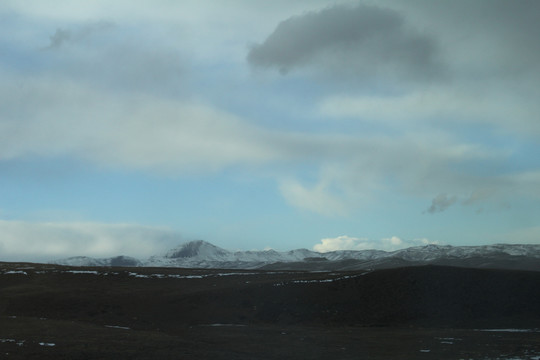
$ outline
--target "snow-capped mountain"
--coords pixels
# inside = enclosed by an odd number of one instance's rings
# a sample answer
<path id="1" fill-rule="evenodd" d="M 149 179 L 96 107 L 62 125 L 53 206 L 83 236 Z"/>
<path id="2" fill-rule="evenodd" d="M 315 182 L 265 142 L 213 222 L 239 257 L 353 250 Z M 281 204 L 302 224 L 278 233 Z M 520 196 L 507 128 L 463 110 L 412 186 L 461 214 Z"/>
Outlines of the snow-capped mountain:
<path id="1" fill-rule="evenodd" d="M 185 243 L 160 255 L 154 255 L 143 261 L 123 256 L 104 259 L 97 259 L 86 257 L 76 257 L 55 261 L 56 264 L 76 266 L 136 266 L 161 267 L 206 268 L 252 269 L 260 268 L 275 269 L 320 270 L 339 270 L 372 269 L 412 265 L 433 264 L 474 267 L 526 269 L 531 270 L 540 270 L 540 245 L 502 244 L 479 246 L 452 246 L 430 245 L 410 248 L 389 252 L 378 250 L 346 250 L 321 253 L 305 249 L 300 249 L 283 252 L 273 250 L 255 251 L 240 251 L 234 252 L 226 250 L 204 241 L 200 240 Z"/>
<path id="2" fill-rule="evenodd" d="M 426 261 L 437 260 L 443 258 L 460 258 L 485 257 L 510 256 L 523 256 L 536 258 L 540 258 L 540 245 L 508 244 L 494 244 L 496 245 L 473 246 L 452 246 L 430 245 L 418 247 L 413 247 L 392 252 L 392 256 L 401 258 L 405 260 L 416 261 Z"/>
<path id="3" fill-rule="evenodd" d="M 143 262 L 143 266 L 189 267 L 195 267 L 210 268 L 214 267 L 239 268 L 257 268 L 269 264 L 280 262 L 289 262 L 304 261 L 304 259 L 312 257 L 321 257 L 320 253 L 315 252 L 305 249 L 299 249 L 286 252 L 278 252 L 274 250 L 254 251 L 242 251 L 232 252 L 221 248 L 207 242 L 200 240 L 189 242 L 168 251 L 162 256 L 156 255 Z"/>

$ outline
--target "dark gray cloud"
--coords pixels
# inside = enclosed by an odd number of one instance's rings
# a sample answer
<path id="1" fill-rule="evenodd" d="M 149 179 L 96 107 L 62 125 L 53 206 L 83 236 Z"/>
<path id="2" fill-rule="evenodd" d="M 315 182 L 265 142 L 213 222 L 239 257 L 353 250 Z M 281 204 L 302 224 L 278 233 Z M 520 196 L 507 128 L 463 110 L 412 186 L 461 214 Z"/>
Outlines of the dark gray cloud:
<path id="1" fill-rule="evenodd" d="M 384 0 L 388 6 L 399 9 L 407 14 L 407 18 L 419 27 L 427 29 L 439 39 L 445 60 L 452 63 L 455 72 L 469 80 L 492 78 L 499 80 L 525 75 L 528 79 L 530 70 L 537 71 L 540 67 L 540 43 L 537 36 L 540 31 L 540 1 L 532 0 L 509 1 L 505 0 L 456 0 L 450 1 L 412 0 L 405 2 L 398 0 Z"/>
<path id="2" fill-rule="evenodd" d="M 249 51 L 247 59 L 251 65 L 259 67 L 276 68 L 283 74 L 301 67 L 314 66 L 327 72 L 353 74 L 365 77 L 377 76 L 418 80 L 440 75 L 443 71 L 437 60 L 438 51 L 434 39 L 411 28 L 399 12 L 389 9 L 365 5 L 351 6 L 338 5 L 315 12 L 310 12 L 282 21 L 275 30 L 263 43 L 253 45 Z"/>
<path id="3" fill-rule="evenodd" d="M 432 203 L 431 205 L 426 211 L 431 214 L 444 211 L 458 201 L 456 196 L 450 196 L 447 194 L 443 193 L 438 195 L 432 200 Z"/>

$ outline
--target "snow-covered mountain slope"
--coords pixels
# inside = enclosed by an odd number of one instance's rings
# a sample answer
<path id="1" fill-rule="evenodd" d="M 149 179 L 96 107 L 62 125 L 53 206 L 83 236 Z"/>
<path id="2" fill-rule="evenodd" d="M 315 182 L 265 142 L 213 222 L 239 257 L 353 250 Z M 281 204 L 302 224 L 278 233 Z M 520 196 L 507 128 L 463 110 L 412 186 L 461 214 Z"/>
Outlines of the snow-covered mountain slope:
<path id="1" fill-rule="evenodd" d="M 242 251 L 232 252 L 218 247 L 202 240 L 188 242 L 168 251 L 163 256 L 155 255 L 143 262 L 143 266 L 191 267 L 196 267 L 211 268 L 215 267 L 228 268 L 257 268 L 270 263 L 283 262 L 304 261 L 305 258 L 316 257 L 321 257 L 320 253 L 315 252 L 305 249 L 299 249 L 286 252 L 278 252 L 274 250 L 254 251 Z"/>
<path id="2" fill-rule="evenodd" d="M 444 258 L 461 258 L 461 259 L 477 257 L 523 256 L 536 258 L 540 259 L 540 245 L 508 244 L 494 244 L 496 245 L 473 246 L 450 246 L 430 245 L 419 247 L 413 247 L 393 252 L 391 256 L 401 258 L 405 260 L 414 261 L 425 261 L 436 260 Z"/>
<path id="3" fill-rule="evenodd" d="M 183 244 L 166 252 L 164 257 L 170 259 L 182 259 L 195 258 L 222 261 L 232 260 L 231 254 L 230 252 L 207 242 L 200 240 L 197 241 L 194 241 Z"/>
<path id="4" fill-rule="evenodd" d="M 107 259 L 99 259 L 83 256 L 76 256 L 68 258 L 56 260 L 52 262 L 56 264 L 70 266 L 107 266 Z"/>
<path id="5" fill-rule="evenodd" d="M 126 256 L 119 256 L 108 258 L 100 258 L 100 259 L 83 256 L 78 256 L 54 261 L 52 263 L 69 266 L 85 266 L 89 267 L 110 266 L 115 266 L 136 267 L 142 265 L 141 261 L 135 258 Z"/>
<path id="6" fill-rule="evenodd" d="M 459 266 L 482 267 L 525 268 L 540 271 L 540 245 L 502 244 L 479 246 L 450 246 L 430 245 L 410 248 L 389 252 L 378 250 L 351 250 L 320 253 L 305 249 L 300 249 L 283 252 L 273 250 L 255 251 L 240 251 L 234 252 L 226 250 L 204 241 L 200 240 L 185 243 L 160 255 L 154 255 L 143 261 L 123 256 L 105 259 L 96 259 L 85 257 L 75 257 L 52 262 L 58 264 L 76 266 L 138 266 L 161 267 L 210 268 L 249 269 L 262 268 L 286 268 L 322 270 L 343 269 L 382 268 L 411 265 L 432 264 L 443 264 Z"/>

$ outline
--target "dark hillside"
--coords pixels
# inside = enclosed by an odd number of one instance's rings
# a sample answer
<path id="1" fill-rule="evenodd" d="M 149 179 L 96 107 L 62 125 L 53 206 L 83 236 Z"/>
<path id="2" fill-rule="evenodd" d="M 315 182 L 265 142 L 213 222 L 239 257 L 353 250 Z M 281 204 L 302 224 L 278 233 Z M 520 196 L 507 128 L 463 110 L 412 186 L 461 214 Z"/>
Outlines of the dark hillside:
<path id="1" fill-rule="evenodd" d="M 359 276 L 332 282 L 309 283 L 290 283 L 277 287 L 265 284 L 247 288 L 240 294 L 224 292 L 212 295 L 220 299 L 219 303 L 234 309 L 230 299 L 255 306 L 259 309 L 250 317 L 250 321 L 277 322 L 291 324 L 307 324 L 381 326 L 407 325 L 437 327 L 540 327 L 540 273 L 490 270 L 477 270 L 431 266 L 425 266 L 377 271 Z"/>
<path id="2" fill-rule="evenodd" d="M 100 268 L 82 271 L 59 267 L 55 270 L 39 271 L 27 269 L 24 274 L 7 274 L 0 276 L 0 310 L 3 315 L 12 315 L 81 320 L 99 323 L 120 323 L 132 327 L 173 329 L 179 324 L 224 323 L 252 324 L 257 323 L 381 326 L 407 325 L 438 327 L 540 327 L 540 272 L 486 270 L 431 266 L 421 266 L 365 272 L 325 273 L 239 271 L 123 268 L 109 269 Z"/>

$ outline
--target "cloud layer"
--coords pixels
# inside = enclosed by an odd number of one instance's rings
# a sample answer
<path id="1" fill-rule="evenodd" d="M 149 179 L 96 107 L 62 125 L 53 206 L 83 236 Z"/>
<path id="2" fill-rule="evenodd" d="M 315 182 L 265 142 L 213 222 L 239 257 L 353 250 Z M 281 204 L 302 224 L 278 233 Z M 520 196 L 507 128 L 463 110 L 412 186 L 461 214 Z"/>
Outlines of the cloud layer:
<path id="1" fill-rule="evenodd" d="M 0 220 L 0 251 L 3 260 L 12 261 L 50 261 L 56 259 L 74 256 L 104 257 L 122 255 L 144 258 L 156 254 L 161 253 L 178 244 L 181 239 L 178 234 L 168 229 L 148 227 L 128 224 L 68 223 L 47 223 Z"/>

